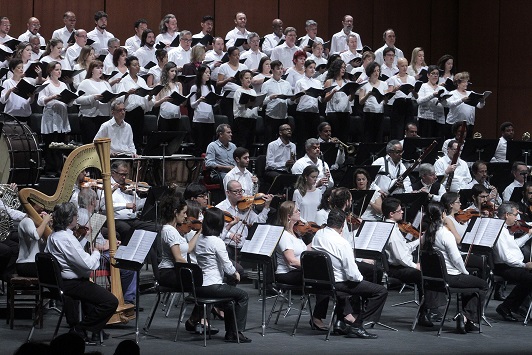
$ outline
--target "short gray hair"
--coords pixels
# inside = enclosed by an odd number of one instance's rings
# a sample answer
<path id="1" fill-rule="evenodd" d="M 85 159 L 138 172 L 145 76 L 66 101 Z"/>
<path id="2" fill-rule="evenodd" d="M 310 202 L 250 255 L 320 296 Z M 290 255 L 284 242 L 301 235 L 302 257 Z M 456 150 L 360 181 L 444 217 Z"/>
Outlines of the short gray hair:
<path id="1" fill-rule="evenodd" d="M 182 30 L 180 33 L 180 38 L 182 38 L 184 36 L 188 35 L 192 35 L 191 31 L 187 30 Z"/>
<path id="2" fill-rule="evenodd" d="M 68 226 L 72 223 L 73 219 L 77 214 L 77 209 L 76 205 L 72 202 L 65 202 L 55 206 L 53 213 L 53 227 L 54 231 L 66 230 Z"/>
<path id="3" fill-rule="evenodd" d="M 81 189 L 78 195 L 78 204 L 79 208 L 83 208 L 87 209 L 87 207 L 91 205 L 92 202 L 96 201 L 97 197 L 97 195 L 95 191 L 91 189 L 83 188 L 85 189 Z"/>
<path id="4" fill-rule="evenodd" d="M 400 145 L 402 143 L 398 140 L 391 140 L 387 143 L 386 148 L 386 152 L 388 153 L 393 150 L 394 150 L 394 146 L 398 144 Z"/>
<path id="5" fill-rule="evenodd" d="M 249 32 L 247 38 L 247 40 L 248 44 L 251 40 L 252 39 L 256 37 L 261 37 L 257 34 L 259 33 L 253 32 Z"/>
<path id="6" fill-rule="evenodd" d="M 498 208 L 497 212 L 497 216 L 501 219 L 503 219 L 507 213 L 511 213 L 513 208 L 514 208 L 518 209 L 519 207 L 517 204 L 517 203 L 510 201 L 506 202 L 503 202 Z"/>
<path id="7" fill-rule="evenodd" d="M 305 150 L 307 150 L 312 146 L 316 144 L 320 144 L 320 142 L 315 138 L 310 138 L 305 141 Z"/>
<path id="8" fill-rule="evenodd" d="M 305 27 L 310 27 L 308 26 L 316 25 L 316 26 L 318 25 L 317 22 L 311 19 L 309 21 L 308 19 L 305 23 Z"/>
<path id="9" fill-rule="evenodd" d="M 227 124 L 223 123 L 223 124 L 218 125 L 216 129 L 216 136 L 218 137 L 225 132 L 225 129 L 228 128 L 230 129 L 231 128 L 229 124 Z"/>
<path id="10" fill-rule="evenodd" d="M 424 163 L 420 165 L 419 170 L 419 176 L 423 176 L 435 173 L 435 169 L 433 165 L 429 163 Z"/>

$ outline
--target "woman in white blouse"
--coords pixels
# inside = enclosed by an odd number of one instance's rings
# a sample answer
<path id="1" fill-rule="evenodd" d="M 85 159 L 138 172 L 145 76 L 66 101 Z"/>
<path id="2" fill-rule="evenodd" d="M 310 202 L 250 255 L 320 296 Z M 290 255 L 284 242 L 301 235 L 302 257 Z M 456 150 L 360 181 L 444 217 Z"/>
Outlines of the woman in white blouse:
<path id="1" fill-rule="evenodd" d="M 346 65 L 343 60 L 339 58 L 332 63 L 327 74 L 327 79 L 324 84 L 324 89 L 332 86 L 336 87 L 323 96 L 323 102 L 326 103 L 326 117 L 335 135 L 341 141 L 348 142 L 349 134 L 349 118 L 351 111 L 351 104 L 353 100 L 354 92 L 352 96 L 350 92 L 346 93 L 340 90 L 348 82 L 345 78 L 346 72 Z"/>
<path id="2" fill-rule="evenodd" d="M 355 186 L 355 190 L 374 190 L 374 192 L 365 211 L 364 210 L 360 218 L 363 220 L 379 221 L 382 220 L 382 209 L 381 211 L 382 199 L 380 189 L 377 185 L 373 183 L 371 177 L 368 172 L 364 169 L 358 169 L 354 172 Z M 355 211 L 355 214 L 360 214 L 360 211 Z"/>
<path id="3" fill-rule="evenodd" d="M 475 288 L 479 288 L 483 291 L 487 290 L 488 286 L 486 282 L 480 278 L 469 274 L 459 251 L 453 234 L 443 225 L 443 221 L 446 216 L 443 206 L 438 203 L 430 203 L 423 219 L 426 226 L 424 236 L 424 243 L 423 245 L 426 250 L 439 250 L 443 255 L 447 271 L 449 287 L 455 287 L 466 288 L 470 287 Z M 473 322 L 478 319 L 477 307 L 479 299 L 471 294 L 462 294 L 462 312 L 457 318 L 457 332 L 462 333 L 478 331 L 478 325 Z M 481 293 L 480 302 L 483 301 L 484 292 Z M 423 272 L 423 263 L 420 268 Z"/>
<path id="4" fill-rule="evenodd" d="M 32 54 L 32 46 L 27 42 L 22 42 L 17 46 L 17 50 L 15 54 L 14 58 L 22 60 L 24 74 L 26 71 L 34 61 L 31 60 Z M 32 73 L 31 76 L 36 75 L 36 78 L 32 78 L 25 75 L 27 77 L 24 79 L 34 85 L 37 84 L 41 84 L 44 80 L 42 76 L 42 70 L 40 66 L 35 66 L 35 73 Z M 11 71 L 7 75 L 8 78 L 11 78 L 13 75 Z"/>
<path id="5" fill-rule="evenodd" d="M 87 70 L 86 79 L 81 82 L 78 87 L 78 94 L 84 93 L 77 98 L 75 103 L 80 105 L 79 111 L 80 120 L 80 124 L 82 132 L 82 140 L 84 144 L 88 144 L 92 142 L 101 125 L 109 120 L 111 113 L 110 106 L 110 102 L 104 103 L 100 101 L 103 97 L 102 95 L 105 91 L 112 92 L 110 84 L 106 81 L 102 79 L 103 69 L 103 62 L 96 60 L 90 63 Z"/>
<path id="6" fill-rule="evenodd" d="M 324 189 L 316 187 L 317 179 L 319 172 L 318 168 L 313 165 L 309 165 L 304 169 L 302 174 L 299 176 L 295 185 L 295 190 L 293 196 L 293 200 L 301 213 L 301 218 L 307 221 L 315 221 L 317 212 L 321 201 L 321 196 Z"/>
<path id="7" fill-rule="evenodd" d="M 41 132 L 45 145 L 46 171 L 53 174 L 57 172 L 60 174 L 61 157 L 57 154 L 53 154 L 49 147 L 50 143 L 55 142 L 65 143 L 65 134 L 70 132 L 70 126 L 68 118 L 67 106 L 71 106 L 72 102 L 66 103 L 60 100 L 60 94 L 63 90 L 67 90 L 66 84 L 58 79 L 61 77 L 61 65 L 58 61 L 53 61 L 48 64 L 46 73 L 48 79 L 44 82 L 48 84 L 39 94 L 37 104 L 44 107 L 41 123 Z"/>
<path id="8" fill-rule="evenodd" d="M 440 84 L 444 83 L 448 79 L 453 80 L 455 71 L 454 70 L 454 57 L 448 54 L 444 54 L 438 61 L 437 64 L 439 71 L 439 82 Z"/>
<path id="9" fill-rule="evenodd" d="M 223 282 L 224 273 L 231 275 L 238 281 L 240 281 L 240 275 L 236 270 L 228 256 L 225 243 L 220 237 L 224 228 L 224 224 L 223 211 L 215 207 L 205 210 L 202 225 L 202 231 L 203 235 L 199 238 L 196 244 L 196 255 L 198 264 L 202 270 L 203 274 L 203 285 L 196 288 L 196 294 L 200 297 L 229 297 L 233 299 L 235 306 L 236 321 L 238 328 L 238 333 L 235 327 L 235 320 L 230 306 L 226 304 L 224 309 L 225 337 L 226 342 L 235 342 L 246 343 L 252 341 L 241 332 L 246 328 L 248 301 L 248 294 L 243 290 L 237 287 L 229 285 Z"/>
<path id="10" fill-rule="evenodd" d="M 425 137 L 433 137 L 442 136 L 445 131 L 445 115 L 443 103 L 440 99 L 441 96 L 446 94 L 446 90 L 439 84 L 439 71 L 437 66 L 432 65 L 428 67 L 428 82 L 421 85 L 418 95 L 417 101 L 418 105 L 418 115 L 420 136 Z"/>
<path id="11" fill-rule="evenodd" d="M 475 118 L 475 108 L 482 109 L 485 105 L 485 101 L 481 100 L 476 106 L 477 107 L 466 104 L 472 91 L 467 90 L 470 78 L 469 72 L 461 72 L 454 75 L 454 82 L 458 89 L 450 92 L 452 96 L 446 100 L 449 107 L 449 112 L 446 121 L 449 133 L 454 122 L 460 122 L 467 121 L 467 138 L 472 138 L 474 130 Z"/>
<path id="12" fill-rule="evenodd" d="M 294 52 L 293 60 L 294 66 L 287 68 L 285 75 L 286 75 L 286 81 L 289 82 L 293 89 L 294 89 L 297 82 L 305 77 L 305 61 L 307 60 L 306 53 L 301 50 Z"/>
<path id="13" fill-rule="evenodd" d="M 154 103 L 152 95 L 140 96 L 133 93 L 139 88 L 150 90 L 144 79 L 138 75 L 140 69 L 140 65 L 137 57 L 133 56 L 128 56 L 125 64 L 128 69 L 129 74 L 123 78 L 117 86 L 117 92 L 127 92 L 125 101 L 126 107 L 126 114 L 125 121 L 130 124 L 133 132 L 133 137 L 136 148 L 139 149 L 142 143 L 143 133 L 144 114 L 152 109 L 154 105 Z"/>
<path id="14" fill-rule="evenodd" d="M 262 57 L 259 62 L 258 69 L 258 74 L 253 76 L 252 81 L 252 85 L 254 89 L 257 93 L 261 93 L 262 84 L 267 80 L 272 77 L 271 67 L 270 65 L 272 60 L 268 57 Z"/>
<path id="15" fill-rule="evenodd" d="M 424 59 L 424 52 L 423 48 L 419 47 L 417 47 L 413 49 L 411 58 L 410 65 L 407 70 L 408 75 L 414 76 L 416 80 L 417 80 L 421 79 L 419 74 L 422 69 L 427 66 Z"/>
<path id="16" fill-rule="evenodd" d="M 63 44 L 62 40 L 57 38 L 52 38 L 48 43 L 46 47 L 45 51 L 42 55 L 40 61 L 44 63 L 49 63 L 53 61 L 60 63 L 62 69 L 68 70 L 72 69 L 67 59 L 61 56 L 63 49 Z"/>
<path id="17" fill-rule="evenodd" d="M 115 92 L 118 86 L 122 79 L 122 76 L 128 72 L 128 69 L 126 65 L 126 60 L 128 53 L 127 49 L 123 48 L 124 47 L 120 47 L 114 50 L 113 57 L 113 61 L 114 67 L 112 71 L 105 75 L 110 75 L 115 71 L 118 73 L 108 79 L 109 83 Z"/>
<path id="18" fill-rule="evenodd" d="M 159 84 L 161 80 L 161 76 L 163 68 L 168 62 L 168 55 L 166 49 L 156 49 L 155 54 L 157 61 L 157 65 L 149 69 L 148 74 L 146 81 L 149 87 L 153 87 Z"/>
<path id="19" fill-rule="evenodd" d="M 457 245 L 460 245 L 462 237 L 463 237 L 466 231 L 468 224 L 468 222 L 460 223 L 455 219 L 454 215 L 461 210 L 461 206 L 460 197 L 458 193 L 454 192 L 448 192 L 443 195 L 442 196 L 440 201 L 443 206 L 445 210 L 446 215 L 443 222 L 445 227 L 452 233 L 455 238 Z"/>
<path id="20" fill-rule="evenodd" d="M 402 139 L 407 123 L 415 121 L 414 109 L 412 99 L 417 98 L 418 94 L 412 90 L 406 94 L 400 90 L 401 86 L 407 84 L 414 86 L 416 81 L 413 76 L 407 74 L 408 61 L 404 58 L 399 58 L 397 61 L 398 73 L 390 78 L 387 82 L 389 86 L 389 91 L 396 93 L 390 100 L 388 104 L 392 105 L 392 110 L 390 126 L 390 139 Z"/>
<path id="21" fill-rule="evenodd" d="M 191 88 L 192 95 L 189 100 L 192 110 L 193 108 L 192 132 L 193 138 L 196 145 L 196 156 L 199 156 L 206 151 L 208 144 L 213 140 L 214 130 L 214 117 L 213 106 L 205 102 L 205 98 L 209 93 L 214 92 L 214 88 L 211 84 L 211 69 L 207 66 L 203 65 L 198 68 L 198 72 L 196 76 L 195 83 Z"/>
<path id="22" fill-rule="evenodd" d="M 87 74 L 87 70 L 91 62 L 95 60 L 95 55 L 94 49 L 90 46 L 87 45 L 81 48 L 80 54 L 74 66 L 73 70 L 82 70 L 81 72 L 73 77 L 73 85 L 76 90 L 78 89 L 80 83 L 86 78 Z"/>
<path id="23" fill-rule="evenodd" d="M 388 91 L 388 85 L 384 82 L 379 80 L 380 72 L 380 67 L 378 63 L 372 62 L 366 67 L 366 74 L 369 78 L 367 83 L 359 90 L 359 104 L 363 107 L 364 117 L 363 121 L 364 125 L 364 136 L 366 142 L 382 142 L 382 125 L 384 117 L 383 114 L 384 105 L 386 100 L 384 98 L 380 103 L 372 92 L 373 88 L 377 90 L 383 95 Z"/>
<path id="24" fill-rule="evenodd" d="M 11 78 L 5 80 L 2 85 L 3 89 L 1 92 L 0 103 L 5 104 L 4 113 L 8 114 L 23 122 L 27 122 L 28 118 L 32 113 L 31 104 L 33 103 L 35 95 L 34 94 L 26 99 L 14 93 L 18 84 L 24 77 L 24 70 L 22 60 L 18 59 L 12 59 L 9 63 L 9 70 L 13 73 Z"/>
<path id="25" fill-rule="evenodd" d="M 229 61 L 220 65 L 216 84 L 217 88 L 222 88 L 222 93 L 225 97 L 221 100 L 220 107 L 222 114 L 226 115 L 231 121 L 233 118 L 233 100 L 235 91 L 240 87 L 237 79 L 240 71 L 248 69 L 247 66 L 239 62 L 240 54 L 238 47 L 228 47 L 227 53 Z M 228 92 L 228 94 L 224 93 Z"/>
<path id="26" fill-rule="evenodd" d="M 297 104 L 295 118 L 295 123 L 296 143 L 298 150 L 302 151 L 305 140 L 316 135 L 316 128 L 319 123 L 319 109 L 318 98 L 306 95 L 304 95 L 297 99 L 296 100 Z M 296 82 L 294 89 L 294 94 L 305 91 L 310 88 L 323 89 L 320 81 L 314 78 L 316 63 L 312 60 L 306 60 L 304 65 L 305 67 L 305 76 Z"/>
<path id="27" fill-rule="evenodd" d="M 157 94 L 155 102 L 155 108 L 160 106 L 158 122 L 158 129 L 161 131 L 177 131 L 179 126 L 179 120 L 181 116 L 181 105 L 176 105 L 170 102 L 172 93 L 176 92 L 179 94 L 183 95 L 183 88 L 177 77 L 177 68 L 176 64 L 172 62 L 169 62 L 165 64 L 161 73 L 161 80 L 160 84 L 165 87 Z"/>

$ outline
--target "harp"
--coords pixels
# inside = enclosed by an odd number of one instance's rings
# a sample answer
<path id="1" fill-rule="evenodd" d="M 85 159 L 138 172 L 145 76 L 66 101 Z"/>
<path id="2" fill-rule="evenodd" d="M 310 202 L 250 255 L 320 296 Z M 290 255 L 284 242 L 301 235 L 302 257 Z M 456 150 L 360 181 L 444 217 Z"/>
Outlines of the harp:
<path id="1" fill-rule="evenodd" d="M 92 167 L 100 169 L 102 173 L 107 219 L 109 247 L 109 252 L 111 259 L 111 264 L 114 264 L 114 256 L 117 249 L 116 234 L 112 197 L 112 191 L 110 179 L 110 144 L 111 140 L 108 138 L 95 139 L 93 144 L 84 145 L 76 149 L 70 154 L 65 162 L 58 184 L 57 190 L 54 195 L 50 196 L 31 188 L 25 188 L 19 191 L 19 197 L 23 206 L 30 217 L 38 224 L 42 223 L 42 219 L 32 206 L 29 201 L 42 205 L 45 210 L 52 211 L 57 203 L 69 202 L 72 192 L 72 187 L 75 183 L 78 175 L 87 168 Z M 111 292 L 117 297 L 119 304 L 115 313 L 108 322 L 108 324 L 125 323 L 135 318 L 134 305 L 125 304 L 124 302 L 119 270 L 120 269 L 110 266 Z M 46 239 L 53 231 L 47 226 L 42 237 Z"/>

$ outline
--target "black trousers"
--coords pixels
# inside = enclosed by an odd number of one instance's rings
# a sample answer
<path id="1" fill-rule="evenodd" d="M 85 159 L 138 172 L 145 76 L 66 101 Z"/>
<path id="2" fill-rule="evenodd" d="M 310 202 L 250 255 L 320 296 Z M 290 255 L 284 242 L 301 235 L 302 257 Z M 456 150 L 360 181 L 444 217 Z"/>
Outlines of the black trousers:
<path id="1" fill-rule="evenodd" d="M 83 144 L 89 144 L 93 142 L 94 138 L 102 124 L 109 120 L 111 118 L 108 116 L 102 116 L 88 117 L 80 116 L 80 125 L 82 140 Z"/>
<path id="2" fill-rule="evenodd" d="M 192 122 L 192 135 L 195 145 L 195 155 L 199 157 L 201 154 L 206 152 L 207 147 L 209 143 L 213 141 L 215 130 L 214 123 L 210 123 Z"/>
<path id="3" fill-rule="evenodd" d="M 233 126 L 234 140 L 237 147 L 244 147 L 251 151 L 255 136 L 256 118 L 235 117 Z"/>
<path id="4" fill-rule="evenodd" d="M 196 288 L 196 293 L 198 297 L 228 297 L 233 299 L 235 303 L 235 310 L 237 326 L 239 331 L 243 331 L 246 327 L 248 304 L 248 294 L 243 290 L 227 284 L 218 284 L 216 285 L 204 286 Z M 231 307 L 227 303 L 224 307 L 224 320 L 226 332 L 237 332 L 234 328 L 234 323 L 235 323 Z"/>
<path id="5" fill-rule="evenodd" d="M 501 304 L 505 307 L 511 309 L 515 309 L 519 307 L 532 290 L 532 273 L 528 270 L 524 268 L 512 267 L 505 264 L 495 264 L 494 270 L 494 274 L 502 277 L 508 281 L 516 284 L 511 293 L 507 295 L 506 300 Z"/>
<path id="6" fill-rule="evenodd" d="M 161 117 L 158 117 L 158 130 L 161 131 L 178 131 L 179 129 L 179 118 L 166 119 Z"/>
<path id="7" fill-rule="evenodd" d="M 354 325 L 358 327 L 362 326 L 365 321 L 378 321 L 387 298 L 388 292 L 386 288 L 377 284 L 363 280 L 362 282 L 347 281 L 335 283 L 337 291 L 347 293 L 353 296 L 361 297 L 367 300 L 366 306 L 357 317 Z M 337 309 L 337 316 L 340 320 L 347 315 L 353 313 L 351 305 L 347 298 L 339 298 Z"/>
<path id="8" fill-rule="evenodd" d="M 405 98 L 400 98 L 394 100 L 391 117 L 390 128 L 390 139 L 400 139 L 404 136 L 404 132 L 406 124 L 412 121 L 413 114 L 412 113 L 413 109 L 412 100 Z"/>
<path id="9" fill-rule="evenodd" d="M 26 263 L 17 263 L 16 266 L 16 270 L 18 275 L 24 277 L 38 277 L 36 263 L 34 262 L 28 262 Z"/>
<path id="10" fill-rule="evenodd" d="M 143 107 L 138 107 L 130 111 L 126 112 L 125 121 L 131 125 L 133 136 L 133 140 L 137 151 L 140 151 L 141 145 L 142 147 L 143 137 L 144 113 Z"/>
<path id="11" fill-rule="evenodd" d="M 319 123 L 320 119 L 319 113 L 308 112 L 304 112 L 296 111 L 295 120 L 295 132 L 296 144 L 298 156 L 303 156 L 305 151 L 304 146 L 305 141 L 309 138 L 316 137 L 317 135 L 317 127 Z"/>
<path id="12" fill-rule="evenodd" d="M 332 132 L 332 136 L 337 138 L 341 141 L 345 143 L 350 142 L 349 138 L 350 128 L 350 122 L 349 118 L 350 114 L 349 112 L 330 112 L 326 114 L 327 121 L 331 126 Z"/>
<path id="13" fill-rule="evenodd" d="M 484 302 L 485 291 L 489 288 L 487 282 L 475 276 L 469 275 L 459 274 L 461 275 L 448 275 L 448 280 L 449 286 L 454 287 L 465 287 L 463 288 L 472 287 L 477 287 L 481 289 L 480 296 L 480 301 L 482 305 Z M 479 302 L 477 298 L 471 294 L 462 294 L 462 307 L 464 315 L 470 320 L 474 321 L 478 321 L 478 311 L 477 313 L 478 302 Z"/>
<path id="14" fill-rule="evenodd" d="M 107 322 L 115 312 L 118 306 L 118 300 L 113 294 L 87 279 L 63 279 L 64 292 L 67 297 L 64 304 L 67 321 L 71 326 L 76 325 L 83 329 L 95 332 L 101 331 L 105 326 Z M 83 318 L 78 324 L 76 321 L 79 316 L 78 310 L 75 304 L 74 300 L 80 300 L 83 310 Z"/>
<path id="15" fill-rule="evenodd" d="M 364 116 L 363 120 L 364 126 L 364 143 L 382 142 L 384 113 L 380 113 L 364 112 Z"/>
<path id="16" fill-rule="evenodd" d="M 275 277 L 276 281 L 284 284 L 293 285 L 302 285 L 302 283 L 303 275 L 301 270 L 293 270 L 291 271 L 286 273 L 278 274 L 276 272 Z"/>

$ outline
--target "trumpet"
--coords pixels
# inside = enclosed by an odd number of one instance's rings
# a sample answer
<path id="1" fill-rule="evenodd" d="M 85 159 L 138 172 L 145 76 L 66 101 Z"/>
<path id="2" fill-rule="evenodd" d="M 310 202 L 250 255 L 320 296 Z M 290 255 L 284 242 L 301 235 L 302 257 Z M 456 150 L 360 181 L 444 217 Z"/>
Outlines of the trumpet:
<path id="1" fill-rule="evenodd" d="M 351 144 L 347 145 L 349 144 L 344 143 L 337 138 L 335 137 L 334 137 L 330 139 L 331 143 L 336 143 L 341 145 L 345 148 L 348 155 L 356 154 L 355 153 L 356 149 L 355 145 Z"/>
<path id="2" fill-rule="evenodd" d="M 530 141 L 531 139 L 531 134 L 529 132 L 525 132 L 524 134 L 523 132 L 522 139 L 524 141 Z"/>

